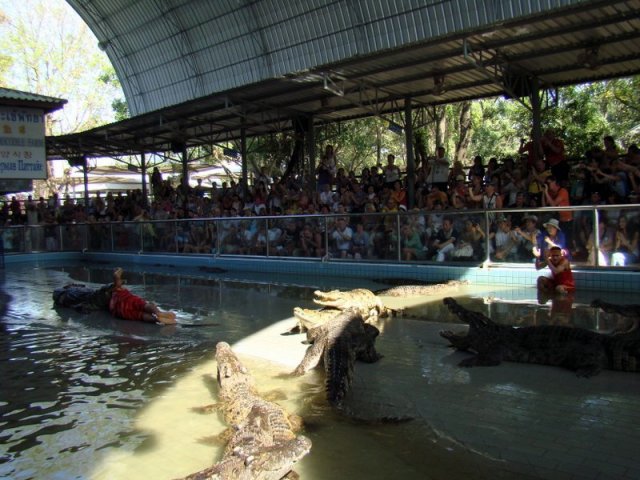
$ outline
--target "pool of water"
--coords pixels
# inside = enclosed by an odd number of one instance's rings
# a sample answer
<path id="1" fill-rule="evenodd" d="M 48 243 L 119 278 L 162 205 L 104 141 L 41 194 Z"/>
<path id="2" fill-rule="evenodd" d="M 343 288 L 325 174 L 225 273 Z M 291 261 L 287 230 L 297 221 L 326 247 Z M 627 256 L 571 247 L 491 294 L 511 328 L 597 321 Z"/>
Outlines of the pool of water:
<path id="1" fill-rule="evenodd" d="M 206 468 L 220 457 L 221 447 L 214 437 L 226 428 L 216 414 L 204 415 L 193 408 L 216 402 L 214 347 L 219 340 L 229 342 L 253 374 L 261 392 L 277 392 L 280 404 L 304 417 L 305 433 L 313 442 L 312 452 L 295 468 L 304 479 L 360 478 L 364 479 L 551 478 L 640 478 L 640 462 L 637 457 L 640 435 L 634 427 L 640 419 L 640 383 L 638 374 L 605 372 L 591 379 L 579 379 L 566 370 L 532 365 L 505 364 L 491 368 L 462 369 L 456 365 L 465 354 L 451 352 L 437 332 L 457 322 L 437 298 L 406 304 L 405 315 L 384 320 L 376 347 L 385 357 L 375 364 L 357 364 L 353 386 L 346 403 L 349 416 L 331 409 L 323 398 L 324 373 L 316 370 L 300 378 L 286 377 L 304 355 L 303 335 L 279 335 L 293 325 L 291 313 L 294 306 L 312 307 L 313 289 L 385 288 L 384 283 L 343 278 L 308 278 L 162 268 L 126 269 L 129 289 L 178 313 L 180 325 L 165 327 L 117 320 L 102 312 L 89 315 L 52 307 L 51 290 L 71 281 L 96 286 L 109 281 L 113 265 L 104 264 L 64 266 L 54 265 L 17 266 L 3 272 L 0 293 L 2 316 L 0 342 L 0 478 L 102 479 L 175 478 Z M 460 302 L 501 322 L 522 324 L 564 323 L 603 331 L 625 328 L 627 321 L 588 307 L 597 292 L 582 292 L 569 302 L 537 298 L 534 289 L 479 289 L 464 287 Z M 401 423 L 381 421 L 390 417 L 412 419 Z M 637 303 L 622 295 L 613 299 L 622 303 Z"/>

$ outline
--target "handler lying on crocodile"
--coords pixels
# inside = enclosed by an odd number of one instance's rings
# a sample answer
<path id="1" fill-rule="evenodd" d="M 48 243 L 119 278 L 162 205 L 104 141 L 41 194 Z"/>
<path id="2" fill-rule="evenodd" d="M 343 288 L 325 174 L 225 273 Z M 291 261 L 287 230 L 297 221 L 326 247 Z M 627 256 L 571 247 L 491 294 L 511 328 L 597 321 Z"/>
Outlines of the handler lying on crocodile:
<path id="1" fill-rule="evenodd" d="M 445 305 L 463 321 L 469 324 L 468 332 L 457 334 L 450 331 L 441 331 L 440 335 L 450 341 L 453 348 L 474 353 L 474 355 L 460 362 L 460 366 L 468 367 L 499 365 L 503 360 L 512 362 L 533 363 L 563 367 L 575 371 L 578 376 L 590 377 L 597 374 L 603 369 L 640 372 L 640 331 L 622 334 L 606 335 L 585 329 L 555 325 L 530 326 L 517 328 L 512 326 L 497 324 L 481 313 L 468 310 L 461 306 L 453 298 L 444 298 Z"/>
<path id="2" fill-rule="evenodd" d="M 54 290 L 52 297 L 55 306 L 70 308 L 75 309 L 83 313 L 87 313 L 100 310 L 109 311 L 109 305 L 113 288 L 113 284 L 105 285 L 97 289 L 90 288 L 80 284 L 69 284 Z"/>
<path id="3" fill-rule="evenodd" d="M 123 287 L 122 268 L 116 268 L 113 273 L 114 282 L 94 290 L 83 285 L 73 284 L 54 290 L 53 299 L 55 306 L 68 307 L 86 313 L 91 311 L 104 310 L 119 318 L 127 320 L 135 320 L 165 324 L 176 324 L 176 313 L 161 310 L 152 302 L 147 301 L 132 293 L 127 289 Z"/>

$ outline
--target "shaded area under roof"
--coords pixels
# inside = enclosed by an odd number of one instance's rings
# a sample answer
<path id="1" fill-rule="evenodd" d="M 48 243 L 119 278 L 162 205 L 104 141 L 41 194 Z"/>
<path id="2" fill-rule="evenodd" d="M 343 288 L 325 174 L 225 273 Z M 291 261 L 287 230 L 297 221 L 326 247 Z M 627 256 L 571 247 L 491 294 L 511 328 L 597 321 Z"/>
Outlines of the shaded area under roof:
<path id="1" fill-rule="evenodd" d="M 545 89 L 586 82 L 640 74 L 640 0 L 541 2 L 553 6 L 537 13 L 524 15 L 523 5 L 533 2 L 510 2 L 512 17 L 478 26 L 480 22 L 443 26 L 441 34 L 425 40 L 348 58 L 240 86 L 139 115 L 130 119 L 77 134 L 47 138 L 48 157 L 137 155 L 142 152 L 166 152 L 181 144 L 188 146 L 209 145 L 240 138 L 243 131 L 248 137 L 291 129 L 297 120 L 306 125 L 310 118 L 317 125 L 376 115 L 383 116 L 403 109 L 405 99 L 410 98 L 414 107 L 426 107 L 500 95 L 525 96 L 536 84 Z M 479 12 L 486 2 L 474 2 Z M 452 20 L 459 18 L 459 13 L 450 12 Z M 473 16 L 479 13 L 469 10 L 466 15 Z M 422 9 L 418 8 L 416 14 L 419 19 Z M 160 68 L 172 69 L 169 63 Z M 183 2 L 185 7 L 195 2 Z M 392 14 L 382 11 L 381 16 Z M 452 1 L 441 4 L 461 3 Z"/>

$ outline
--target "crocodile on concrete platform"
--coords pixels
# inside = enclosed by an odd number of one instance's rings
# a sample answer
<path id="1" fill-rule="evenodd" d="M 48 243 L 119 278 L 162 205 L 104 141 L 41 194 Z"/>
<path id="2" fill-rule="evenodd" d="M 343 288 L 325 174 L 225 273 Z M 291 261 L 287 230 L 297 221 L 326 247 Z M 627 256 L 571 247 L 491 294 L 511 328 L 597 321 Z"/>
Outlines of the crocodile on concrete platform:
<path id="1" fill-rule="evenodd" d="M 404 297 L 426 296 L 433 295 L 447 291 L 454 291 L 461 287 L 469 285 L 469 282 L 465 280 L 452 280 L 445 283 L 426 285 L 402 285 L 375 292 L 377 296 Z"/>
<path id="2" fill-rule="evenodd" d="M 355 309 L 346 309 L 323 324 L 308 331 L 307 338 L 312 344 L 307 350 L 303 359 L 294 372 L 295 375 L 302 375 L 323 361 L 326 377 L 325 383 L 328 402 L 333 406 L 340 407 L 352 383 L 355 359 L 370 363 L 380 360 L 381 356 L 376 352 L 374 342 L 380 331 L 375 327 L 365 323 L 360 313 Z"/>
<path id="3" fill-rule="evenodd" d="M 324 307 L 329 307 L 341 310 L 352 309 L 356 309 L 362 316 L 366 320 L 370 318 L 375 319 L 379 316 L 386 316 L 390 310 L 386 308 L 382 300 L 377 297 L 375 293 L 367 289 L 360 288 L 347 291 L 335 290 L 324 292 L 316 289 L 313 302 Z"/>
<path id="4" fill-rule="evenodd" d="M 292 471 L 293 466 L 311 450 L 311 440 L 295 433 L 301 423 L 297 417 L 290 415 L 276 403 L 265 400 L 257 393 L 253 379 L 248 370 L 240 361 L 227 343 L 221 341 L 216 347 L 217 374 L 220 401 L 217 407 L 231 428 L 230 438 L 221 460 L 213 466 L 185 478 L 192 480 L 198 479 L 245 480 L 277 480 L 283 478 Z"/>
<path id="5" fill-rule="evenodd" d="M 465 367 L 498 365 L 503 361 L 541 364 L 564 367 L 575 371 L 578 376 L 590 377 L 597 374 L 603 369 L 607 369 L 634 372 L 640 371 L 640 332 L 634 332 L 625 334 L 607 335 L 581 328 L 553 325 L 530 326 L 517 328 L 512 326 L 497 324 L 481 313 L 468 310 L 461 306 L 453 298 L 444 298 L 445 305 L 463 321 L 469 325 L 468 332 L 459 334 L 443 330 L 440 335 L 450 341 L 451 347 L 476 354 L 462 361 L 460 365 Z"/>

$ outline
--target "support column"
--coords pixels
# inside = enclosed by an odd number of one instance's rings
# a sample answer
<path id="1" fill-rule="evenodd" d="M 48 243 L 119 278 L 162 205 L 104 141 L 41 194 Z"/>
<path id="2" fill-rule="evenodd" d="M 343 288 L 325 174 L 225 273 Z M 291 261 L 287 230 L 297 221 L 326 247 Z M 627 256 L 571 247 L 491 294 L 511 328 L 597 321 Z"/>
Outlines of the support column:
<path id="1" fill-rule="evenodd" d="M 540 147 L 541 131 L 541 103 L 540 99 L 539 82 L 535 76 L 531 81 L 531 91 L 530 96 L 532 115 L 532 139 L 534 147 L 536 150 L 536 158 L 542 158 L 543 154 Z"/>
<path id="2" fill-rule="evenodd" d="M 144 152 L 141 152 L 141 156 L 140 165 L 141 166 L 142 194 L 145 205 L 145 208 L 149 206 L 148 192 L 147 183 L 147 170 L 146 157 Z"/>
<path id="3" fill-rule="evenodd" d="M 89 211 L 89 196 L 88 173 L 88 165 L 87 158 L 84 154 L 82 157 L 82 166 L 84 186 L 84 200 L 85 205 L 84 207 L 85 213 L 88 217 Z"/>
<path id="4" fill-rule="evenodd" d="M 181 156 L 182 156 L 181 160 L 182 166 L 182 185 L 187 191 L 189 186 L 189 180 L 188 157 L 188 153 L 186 144 L 182 144 Z"/>
<path id="5" fill-rule="evenodd" d="M 247 150 L 246 135 L 246 131 L 245 127 L 242 127 L 240 133 L 241 136 L 240 141 L 241 165 L 242 171 L 242 178 L 241 180 L 246 191 L 248 191 L 248 173 Z"/>
<path id="6" fill-rule="evenodd" d="M 405 122 L 405 139 L 406 149 L 407 171 L 407 177 L 406 188 L 407 188 L 408 210 L 412 209 L 415 203 L 415 159 L 413 145 L 412 105 L 411 104 L 411 98 L 407 97 L 405 100 L 404 110 Z"/>
<path id="7" fill-rule="evenodd" d="M 306 137 L 307 149 L 307 153 L 309 161 L 306 178 L 303 178 L 303 182 L 311 187 L 313 192 L 315 188 L 316 154 L 315 131 L 313 117 L 311 114 L 308 118 L 308 123 Z M 302 172 L 306 171 L 303 167 Z"/>

